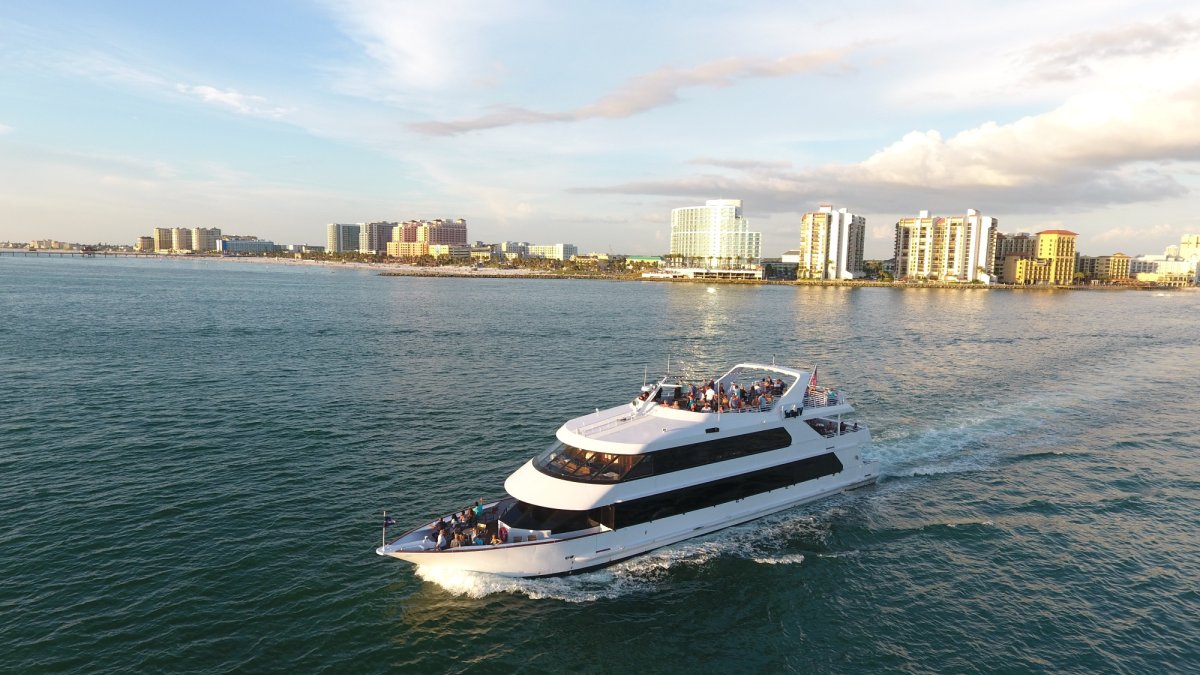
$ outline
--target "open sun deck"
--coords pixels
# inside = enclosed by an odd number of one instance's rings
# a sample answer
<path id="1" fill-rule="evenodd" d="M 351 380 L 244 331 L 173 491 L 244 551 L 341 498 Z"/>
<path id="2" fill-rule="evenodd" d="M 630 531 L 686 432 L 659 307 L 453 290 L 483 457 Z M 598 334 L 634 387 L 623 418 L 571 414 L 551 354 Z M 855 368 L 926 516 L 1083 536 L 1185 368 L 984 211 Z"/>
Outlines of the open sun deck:
<path id="1" fill-rule="evenodd" d="M 789 417 L 802 415 L 804 411 L 846 405 L 846 398 L 840 391 L 817 387 L 812 371 L 801 371 L 758 364 L 739 364 L 719 378 L 691 378 L 677 374 L 668 374 L 656 383 L 644 386 L 640 395 L 629 404 L 618 406 L 573 419 L 564 425 L 562 430 L 579 437 L 599 442 L 643 446 L 674 430 L 691 427 L 711 416 L 711 423 L 729 426 L 741 426 L 758 423 L 759 415 L 779 410 Z"/>

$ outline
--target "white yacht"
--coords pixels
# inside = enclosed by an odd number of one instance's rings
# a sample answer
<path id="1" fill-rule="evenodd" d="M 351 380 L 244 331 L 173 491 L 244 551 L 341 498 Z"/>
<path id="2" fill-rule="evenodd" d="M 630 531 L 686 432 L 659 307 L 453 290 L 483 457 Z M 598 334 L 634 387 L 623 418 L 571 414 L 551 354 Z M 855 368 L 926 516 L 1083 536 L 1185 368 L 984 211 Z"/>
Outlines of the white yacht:
<path id="1" fill-rule="evenodd" d="M 635 401 L 570 420 L 557 430 L 555 444 L 511 474 L 505 482 L 506 498 L 477 506 L 458 526 L 450 523 L 457 513 L 428 522 L 387 543 L 386 536 L 375 552 L 425 566 L 436 566 L 518 577 L 532 577 L 571 574 L 599 568 L 648 551 L 877 481 L 878 462 L 864 460 L 861 453 L 870 440 L 869 429 L 853 420 L 854 409 L 841 392 L 817 386 L 815 371 L 743 362 L 712 382 L 713 396 L 708 397 L 706 383 L 699 383 L 698 403 L 688 399 L 694 388 L 681 375 L 667 375 L 655 384 L 644 386 Z"/>

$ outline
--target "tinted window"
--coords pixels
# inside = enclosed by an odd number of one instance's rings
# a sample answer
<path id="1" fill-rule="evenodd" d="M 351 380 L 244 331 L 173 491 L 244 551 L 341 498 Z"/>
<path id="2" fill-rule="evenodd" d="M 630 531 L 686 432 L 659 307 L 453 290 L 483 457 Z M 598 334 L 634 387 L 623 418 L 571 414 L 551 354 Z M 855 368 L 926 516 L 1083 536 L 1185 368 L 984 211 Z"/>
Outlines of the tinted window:
<path id="1" fill-rule="evenodd" d="M 790 434 L 782 427 L 723 438 L 637 455 L 618 455 L 585 450 L 558 444 L 534 460 L 534 466 L 543 473 L 568 480 L 593 483 L 617 483 L 697 467 L 788 447 L 792 442 Z"/>
<path id="2" fill-rule="evenodd" d="M 833 452 L 819 456 L 669 492 L 621 503 L 615 504 L 615 525 L 619 528 L 650 521 L 720 504 L 841 472 L 844 466 Z"/>

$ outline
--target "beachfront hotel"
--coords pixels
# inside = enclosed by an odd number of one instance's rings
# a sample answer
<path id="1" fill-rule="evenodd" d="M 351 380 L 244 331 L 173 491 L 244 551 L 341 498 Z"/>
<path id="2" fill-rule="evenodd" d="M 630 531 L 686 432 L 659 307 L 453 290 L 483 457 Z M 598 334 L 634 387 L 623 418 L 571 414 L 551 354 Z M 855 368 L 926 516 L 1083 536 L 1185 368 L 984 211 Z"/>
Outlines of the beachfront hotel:
<path id="1" fill-rule="evenodd" d="M 852 279 L 864 276 L 863 267 L 863 251 L 865 232 L 865 217 L 849 213 L 845 208 L 834 210 L 832 204 L 822 204 L 816 212 L 805 213 L 801 220 L 797 275 L 797 279 Z"/>
<path id="2" fill-rule="evenodd" d="M 330 253 L 351 252 L 359 250 L 360 239 L 362 224 L 358 223 L 348 224 L 331 223 L 327 225 L 327 236 L 326 251 Z"/>
<path id="3" fill-rule="evenodd" d="M 527 253 L 528 257 L 558 260 L 563 261 L 569 260 L 578 255 L 578 250 L 575 245 L 567 243 L 527 245 Z"/>
<path id="4" fill-rule="evenodd" d="M 1005 256 L 1000 273 L 1000 282 L 1008 284 L 1037 284 L 1068 285 L 1073 283 L 1076 270 L 1076 233 L 1066 230 L 1045 230 L 1035 234 L 1032 254 L 1012 253 Z"/>
<path id="5" fill-rule="evenodd" d="M 173 236 L 171 228 L 155 227 L 152 232 L 153 242 L 153 250 L 160 253 L 165 252 L 171 252 L 173 244 Z"/>
<path id="6" fill-rule="evenodd" d="M 1131 264 L 1131 257 L 1119 252 L 1111 255 L 1099 256 L 1077 256 L 1075 272 L 1085 281 L 1127 282 L 1131 280 L 1130 268 Z"/>
<path id="7" fill-rule="evenodd" d="M 989 283 L 992 279 L 997 219 L 980 215 L 975 209 L 968 209 L 965 215 L 946 217 L 930 216 L 929 211 L 920 211 L 916 218 L 901 219 L 896 225 L 894 248 L 896 276 L 898 280 L 931 280 L 949 282 L 972 282 Z"/>
<path id="8" fill-rule="evenodd" d="M 363 224 L 360 230 L 358 251 L 370 254 L 382 254 L 386 252 L 387 244 L 392 240 L 394 229 L 397 223 L 393 222 L 381 221 Z"/>
<path id="9" fill-rule="evenodd" d="M 670 257 L 685 266 L 721 269 L 752 269 L 757 267 L 761 257 L 761 233 L 750 231 L 748 223 L 742 214 L 742 199 L 722 199 L 718 200 L 707 200 L 704 206 L 674 208 L 671 213 Z"/>
<path id="10" fill-rule="evenodd" d="M 193 227 L 191 231 L 192 232 L 191 241 L 193 251 L 215 251 L 217 248 L 217 243 L 222 237 L 222 232 L 220 228 Z"/>
<path id="11" fill-rule="evenodd" d="M 388 256 L 395 257 L 419 257 L 425 255 L 459 257 L 468 257 L 470 248 L 467 237 L 468 233 L 465 219 L 436 219 L 431 221 L 420 221 L 412 220 L 397 224 L 393 223 L 390 241 L 384 247 Z"/>

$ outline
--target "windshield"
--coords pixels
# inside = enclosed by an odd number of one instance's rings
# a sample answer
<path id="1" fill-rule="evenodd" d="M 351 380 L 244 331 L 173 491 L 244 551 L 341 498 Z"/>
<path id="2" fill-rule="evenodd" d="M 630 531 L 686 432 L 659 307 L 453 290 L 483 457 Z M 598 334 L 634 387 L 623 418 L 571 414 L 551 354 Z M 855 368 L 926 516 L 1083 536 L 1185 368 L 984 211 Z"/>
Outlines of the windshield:
<path id="1" fill-rule="evenodd" d="M 613 483 L 641 477 L 652 474 L 651 461 L 647 455 L 624 455 L 585 450 L 559 443 L 534 460 L 534 466 L 545 474 L 580 482 Z"/>

